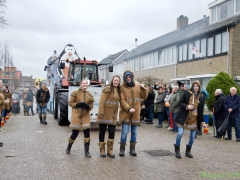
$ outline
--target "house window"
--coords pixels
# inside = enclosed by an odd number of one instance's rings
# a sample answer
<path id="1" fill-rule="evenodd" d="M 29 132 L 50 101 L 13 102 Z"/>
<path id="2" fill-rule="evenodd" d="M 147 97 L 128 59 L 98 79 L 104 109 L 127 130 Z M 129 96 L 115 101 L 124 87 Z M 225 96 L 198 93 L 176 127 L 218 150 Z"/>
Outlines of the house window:
<path id="1" fill-rule="evenodd" d="M 216 20 L 216 6 L 212 8 L 212 22 L 215 22 Z"/>
<path id="2" fill-rule="evenodd" d="M 178 52 L 180 53 L 178 53 L 179 59 L 179 61 L 182 61 L 182 46 L 179 46 L 178 50 L 179 48 Z"/>
<path id="3" fill-rule="evenodd" d="M 138 69 L 138 64 L 137 60 L 139 59 L 134 59 L 134 70 L 137 71 Z"/>
<path id="4" fill-rule="evenodd" d="M 164 64 L 167 64 L 168 60 L 168 50 L 166 50 L 168 49 L 164 50 Z"/>
<path id="5" fill-rule="evenodd" d="M 25 86 L 31 86 L 31 82 L 25 82 Z"/>
<path id="6" fill-rule="evenodd" d="M 168 51 L 168 60 L 167 64 L 171 64 L 173 59 L 173 55 L 172 57 L 173 52 L 172 48 L 169 48 Z"/>
<path id="7" fill-rule="evenodd" d="M 189 42 L 188 47 L 188 59 L 191 60 L 193 56 L 192 53 L 192 47 Z"/>
<path id="8" fill-rule="evenodd" d="M 212 56 L 213 54 L 213 37 L 209 38 L 208 37 L 207 44 L 208 42 L 207 50 L 207 54 L 208 56 Z"/>
<path id="9" fill-rule="evenodd" d="M 218 14 L 217 19 L 220 20 L 233 15 L 234 13 L 234 0 L 229 0 L 231 1 L 228 1 L 218 6 L 217 12 Z"/>
<path id="10" fill-rule="evenodd" d="M 158 64 L 159 66 L 162 62 L 162 51 L 158 51 Z"/>
<path id="11" fill-rule="evenodd" d="M 228 50 L 228 42 L 229 40 L 228 39 L 229 35 L 228 37 L 228 32 L 224 32 L 223 34 L 222 32 L 222 53 L 229 51 Z"/>
<path id="12" fill-rule="evenodd" d="M 201 46 L 200 51 L 203 56 L 206 56 L 206 38 L 202 39 L 201 40 Z"/>
<path id="13" fill-rule="evenodd" d="M 237 13 L 240 12 L 240 0 L 236 0 L 236 11 Z"/>
<path id="14" fill-rule="evenodd" d="M 194 44 L 195 48 L 200 51 L 200 40 L 196 40 Z M 196 55 L 194 55 L 194 58 L 198 58 L 198 56 Z"/>
<path id="15" fill-rule="evenodd" d="M 215 34 L 215 54 L 220 54 L 221 52 L 221 34 L 217 34 L 216 36 Z"/>
<path id="16" fill-rule="evenodd" d="M 184 44 L 183 47 L 183 60 L 187 60 L 187 44 Z"/>
<path id="17" fill-rule="evenodd" d="M 143 68 L 143 58 L 141 56 L 139 59 L 139 70 L 142 70 Z"/>
<path id="18" fill-rule="evenodd" d="M 173 47 L 172 50 L 172 62 L 171 63 L 177 62 L 176 61 L 176 47 Z"/>

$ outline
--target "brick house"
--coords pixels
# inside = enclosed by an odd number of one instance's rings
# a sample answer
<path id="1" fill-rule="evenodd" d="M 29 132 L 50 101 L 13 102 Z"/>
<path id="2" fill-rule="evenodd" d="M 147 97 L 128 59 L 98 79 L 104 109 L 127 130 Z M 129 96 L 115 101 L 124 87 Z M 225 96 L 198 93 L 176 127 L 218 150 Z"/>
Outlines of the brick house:
<path id="1" fill-rule="evenodd" d="M 32 75 L 30 76 L 22 76 L 22 86 L 23 88 L 27 88 L 34 89 L 35 87 L 35 79 L 33 79 Z"/>
<path id="2" fill-rule="evenodd" d="M 5 68 L 1 71 L 0 72 L 0 78 L 3 82 L 3 84 L 8 85 L 10 89 L 16 89 L 21 86 L 22 78 L 22 72 L 16 69 L 16 67 L 3 67 Z"/>
<path id="3" fill-rule="evenodd" d="M 240 76 L 240 23 L 240 0 L 216 0 L 208 5 L 210 12 L 210 16 L 208 17 L 204 16 L 203 18 L 191 24 L 188 24 L 188 18 L 182 15 L 177 20 L 177 28 L 173 31 L 142 44 L 130 51 L 126 53 L 116 60 L 112 62 L 114 71 L 113 70 L 113 75 L 117 74 L 120 75 L 127 69 L 134 71 L 135 77 L 152 76 L 162 78 L 164 82 L 170 82 L 174 83 L 178 80 L 183 80 L 192 81 L 198 79 L 204 87 L 206 87 L 210 79 L 221 71 L 227 72 L 234 80 L 236 76 Z M 192 53 L 192 48 L 191 43 L 200 51 L 203 56 L 203 59 Z"/>

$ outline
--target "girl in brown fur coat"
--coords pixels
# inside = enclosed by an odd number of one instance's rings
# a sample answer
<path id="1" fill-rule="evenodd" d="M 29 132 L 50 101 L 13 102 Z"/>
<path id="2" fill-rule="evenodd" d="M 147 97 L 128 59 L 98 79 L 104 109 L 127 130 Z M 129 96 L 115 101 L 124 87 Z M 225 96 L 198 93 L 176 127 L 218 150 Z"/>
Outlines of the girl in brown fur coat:
<path id="1" fill-rule="evenodd" d="M 87 91 L 86 91 L 88 87 L 88 82 L 87 80 L 83 80 L 80 84 L 80 88 L 72 93 L 70 99 L 68 103 L 71 108 L 72 106 L 72 114 L 70 127 L 72 130 L 72 134 L 69 138 L 69 143 L 67 147 L 66 153 L 69 154 L 72 146 L 79 133 L 79 130 L 83 129 L 84 137 L 84 142 L 85 156 L 89 158 L 91 158 L 91 154 L 89 153 L 90 137 L 90 112 L 93 108 L 93 104 L 94 100 L 93 96 Z"/>
<path id="2" fill-rule="evenodd" d="M 100 98 L 97 122 L 99 123 L 99 138 L 100 156 L 102 157 L 106 157 L 105 149 L 105 145 L 106 143 L 104 142 L 106 129 L 108 126 L 108 130 L 107 151 L 107 155 L 112 158 L 116 157 L 113 153 L 113 148 L 114 138 L 117 121 L 117 115 L 119 106 L 120 94 L 120 77 L 116 75 L 112 78 L 112 79 L 111 83 L 102 90 L 102 93 Z"/>

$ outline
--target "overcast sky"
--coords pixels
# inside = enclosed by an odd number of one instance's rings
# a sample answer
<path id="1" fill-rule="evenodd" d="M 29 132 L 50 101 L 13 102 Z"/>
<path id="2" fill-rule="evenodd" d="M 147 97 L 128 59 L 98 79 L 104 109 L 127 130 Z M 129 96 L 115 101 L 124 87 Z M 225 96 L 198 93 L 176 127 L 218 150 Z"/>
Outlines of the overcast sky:
<path id="1" fill-rule="evenodd" d="M 135 38 L 137 38 L 139 45 L 176 29 L 177 18 L 181 15 L 189 17 L 189 24 L 201 19 L 205 15 L 209 16 L 208 4 L 215 0 L 119 0 L 25 0 L 8 0 L 5 18 L 11 26 L 8 28 L 0 29 L 0 44 L 7 42 L 10 47 L 13 58 L 14 64 L 25 76 L 33 75 L 33 78 L 46 77 L 45 71 L 43 70 L 48 58 L 52 55 L 55 48 L 59 55 L 67 44 L 73 44 L 80 58 L 95 59 L 100 61 L 109 55 L 125 49 L 131 50 L 135 45 Z"/>

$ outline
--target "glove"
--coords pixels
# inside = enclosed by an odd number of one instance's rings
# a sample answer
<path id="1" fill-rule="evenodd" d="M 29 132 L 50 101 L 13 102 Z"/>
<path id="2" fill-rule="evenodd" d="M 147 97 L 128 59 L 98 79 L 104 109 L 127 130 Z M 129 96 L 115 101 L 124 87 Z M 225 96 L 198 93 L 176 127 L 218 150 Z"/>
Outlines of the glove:
<path id="1" fill-rule="evenodd" d="M 79 108 L 84 107 L 84 103 L 77 103 L 76 106 L 76 108 Z"/>
<path id="2" fill-rule="evenodd" d="M 99 115 L 99 119 L 103 119 L 105 117 L 103 115 Z"/>
<path id="3" fill-rule="evenodd" d="M 117 125 L 116 123 L 117 126 L 121 126 L 121 123 L 117 121 Z"/>
<path id="4" fill-rule="evenodd" d="M 85 103 L 84 105 L 84 109 L 89 110 L 90 108 L 90 106 L 89 105 Z"/>

